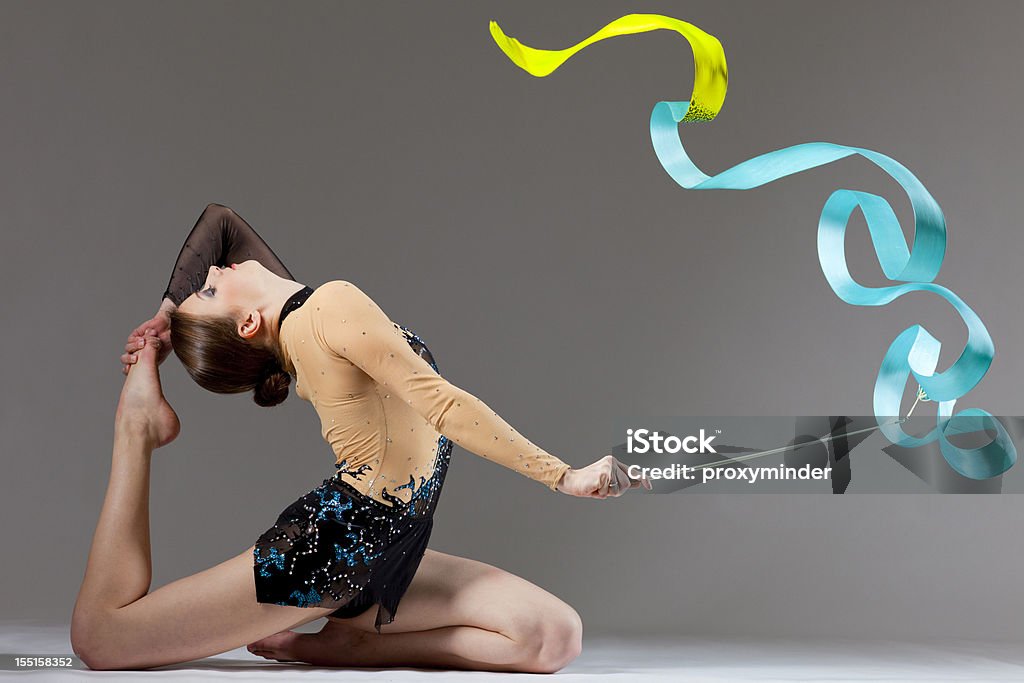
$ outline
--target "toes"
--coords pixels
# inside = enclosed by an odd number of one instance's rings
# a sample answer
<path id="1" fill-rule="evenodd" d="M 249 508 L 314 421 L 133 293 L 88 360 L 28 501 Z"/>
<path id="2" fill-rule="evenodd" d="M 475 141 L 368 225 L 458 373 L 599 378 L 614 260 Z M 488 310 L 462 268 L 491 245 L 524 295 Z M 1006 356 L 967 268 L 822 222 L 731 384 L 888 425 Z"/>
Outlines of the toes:
<path id="1" fill-rule="evenodd" d="M 248 650 L 254 655 L 267 659 L 282 662 L 297 661 L 289 657 L 285 652 L 272 649 L 266 649 L 247 647 Z"/>
<path id="2" fill-rule="evenodd" d="M 301 634 L 290 631 L 283 631 L 255 641 L 246 646 L 247 650 L 258 656 L 283 662 L 296 661 L 293 655 L 291 646 Z"/>
<path id="3" fill-rule="evenodd" d="M 265 657 L 269 657 L 272 652 L 273 651 L 263 646 L 259 646 L 254 643 L 246 646 L 246 649 L 251 653 L 258 656 Z"/>
<path id="4" fill-rule="evenodd" d="M 267 636 L 251 643 L 246 647 L 252 650 L 271 651 L 279 649 L 284 639 L 286 639 L 291 632 L 289 631 L 284 631 Z"/>

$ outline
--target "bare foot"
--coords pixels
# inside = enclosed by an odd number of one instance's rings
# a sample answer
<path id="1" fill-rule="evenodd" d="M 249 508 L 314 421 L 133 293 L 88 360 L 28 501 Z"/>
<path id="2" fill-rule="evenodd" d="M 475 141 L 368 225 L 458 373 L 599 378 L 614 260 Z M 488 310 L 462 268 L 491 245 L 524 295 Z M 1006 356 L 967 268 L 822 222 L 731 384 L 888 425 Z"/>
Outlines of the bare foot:
<path id="1" fill-rule="evenodd" d="M 247 650 L 254 654 L 268 659 L 272 659 L 283 662 L 291 662 L 300 661 L 293 656 L 296 640 L 303 634 L 289 630 L 285 630 L 254 642 L 247 645 Z"/>
<path id="2" fill-rule="evenodd" d="M 258 656 L 283 662 L 302 662 L 322 666 L 358 665 L 357 656 L 360 652 L 359 645 L 369 634 L 355 627 L 333 620 L 329 620 L 318 633 L 309 634 L 292 631 L 282 631 L 247 645 L 248 650 Z"/>
<path id="3" fill-rule="evenodd" d="M 146 336 L 144 347 L 138 351 L 138 361 L 132 364 L 122 389 L 115 417 L 115 429 L 143 435 L 154 448 L 159 448 L 173 441 L 180 432 L 180 423 L 178 417 L 162 393 L 157 363 L 160 342 L 155 336 Z"/>

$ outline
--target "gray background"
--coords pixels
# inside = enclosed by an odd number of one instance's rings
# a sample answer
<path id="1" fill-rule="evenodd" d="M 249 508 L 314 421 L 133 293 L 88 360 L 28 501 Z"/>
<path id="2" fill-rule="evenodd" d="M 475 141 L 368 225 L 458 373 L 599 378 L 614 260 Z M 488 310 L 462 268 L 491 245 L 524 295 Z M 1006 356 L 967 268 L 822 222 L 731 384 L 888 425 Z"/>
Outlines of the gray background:
<path id="1" fill-rule="evenodd" d="M 836 188 L 860 189 L 889 197 L 910 235 L 909 206 L 897 184 L 859 156 L 750 191 L 687 191 L 675 185 L 655 160 L 647 122 L 655 101 L 689 99 L 693 63 L 688 43 L 669 31 L 615 38 L 589 47 L 548 78 L 536 79 L 512 65 L 491 41 L 488 19 L 532 47 L 565 48 L 629 11 L 663 13 L 692 22 L 723 40 L 731 76 L 725 108 L 716 122 L 684 127 L 686 148 L 711 175 L 772 148 L 819 140 L 868 147 L 898 159 L 918 175 L 946 211 L 950 243 L 939 279 L 978 311 L 997 345 L 993 369 L 957 407 L 981 407 L 997 415 L 1020 415 L 1024 325 L 1019 315 L 1020 189 L 1024 152 L 1020 127 L 1023 4 L 1014 2 L 714 2 L 604 2 L 4 3 L 0 8 L 2 289 L 4 384 L 0 421 L 3 437 L 3 616 L 69 619 L 108 476 L 113 416 L 123 379 L 117 360 L 128 332 L 154 312 L 183 239 L 207 202 L 227 203 L 253 224 L 304 284 L 343 278 L 359 283 L 392 317 L 425 337 L 447 378 L 477 395 L 540 445 L 580 468 L 623 440 L 608 427 L 621 415 L 785 415 L 869 412 L 875 372 L 892 338 L 919 322 L 943 342 L 942 369 L 960 355 L 967 333 L 957 314 L 939 297 L 916 292 L 884 307 L 852 307 L 837 298 L 820 273 L 814 240 L 821 205 Z M 1011 638 L 1024 637 L 1020 496 L 631 495 L 603 502 L 566 497 L 456 448 L 431 547 L 498 565 L 548 589 L 579 609 L 588 632 Z M 155 453 L 151 496 L 155 587 L 245 550 L 287 504 L 334 471 L 312 407 L 294 396 L 276 409 L 260 409 L 246 396 L 219 396 L 198 389 L 173 357 L 161 367 L 165 392 L 183 422 L 181 437 Z M 885 283 L 858 213 L 847 237 L 852 273 L 870 286 Z"/>

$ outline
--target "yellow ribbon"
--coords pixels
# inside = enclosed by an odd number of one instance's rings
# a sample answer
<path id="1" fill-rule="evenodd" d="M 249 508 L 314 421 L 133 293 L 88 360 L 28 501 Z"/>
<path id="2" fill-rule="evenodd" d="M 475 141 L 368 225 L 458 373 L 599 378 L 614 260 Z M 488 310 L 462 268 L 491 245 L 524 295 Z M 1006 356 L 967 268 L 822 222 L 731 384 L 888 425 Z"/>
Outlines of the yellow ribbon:
<path id="1" fill-rule="evenodd" d="M 726 59 L 720 40 L 691 24 L 668 16 L 648 14 L 630 14 L 615 20 L 584 40 L 571 47 L 560 50 L 541 50 L 524 45 L 516 39 L 505 34 L 494 20 L 490 21 L 490 32 L 496 43 L 512 62 L 532 75 L 539 77 L 547 76 L 578 51 L 591 44 L 615 36 L 633 34 L 662 29 L 677 31 L 691 44 L 694 60 L 694 84 L 688 110 L 681 121 L 710 121 L 720 112 L 726 96 L 728 77 Z"/>

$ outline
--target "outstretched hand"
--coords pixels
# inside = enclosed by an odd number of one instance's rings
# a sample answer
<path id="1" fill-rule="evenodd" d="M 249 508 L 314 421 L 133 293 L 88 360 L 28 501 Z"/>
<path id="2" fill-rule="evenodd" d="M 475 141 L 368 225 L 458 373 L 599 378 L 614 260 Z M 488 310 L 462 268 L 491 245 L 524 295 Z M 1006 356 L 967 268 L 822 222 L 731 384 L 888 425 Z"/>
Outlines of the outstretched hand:
<path id="1" fill-rule="evenodd" d="M 609 454 L 587 467 L 568 470 L 563 476 L 562 482 L 558 486 L 558 490 L 567 494 L 580 497 L 602 499 L 621 496 L 626 490 L 642 486 L 648 490 L 653 489 L 650 481 L 644 477 L 638 478 L 629 477 L 626 465 Z"/>
<path id="2" fill-rule="evenodd" d="M 127 375 L 130 367 L 137 362 L 139 352 L 143 347 L 143 339 L 147 334 L 157 337 L 160 342 L 156 358 L 157 365 L 161 364 L 172 351 L 170 332 L 171 323 L 169 313 L 175 307 L 166 298 L 157 313 L 150 319 L 142 323 L 131 332 L 125 346 L 125 353 L 121 355 L 122 369 L 123 374 Z"/>

